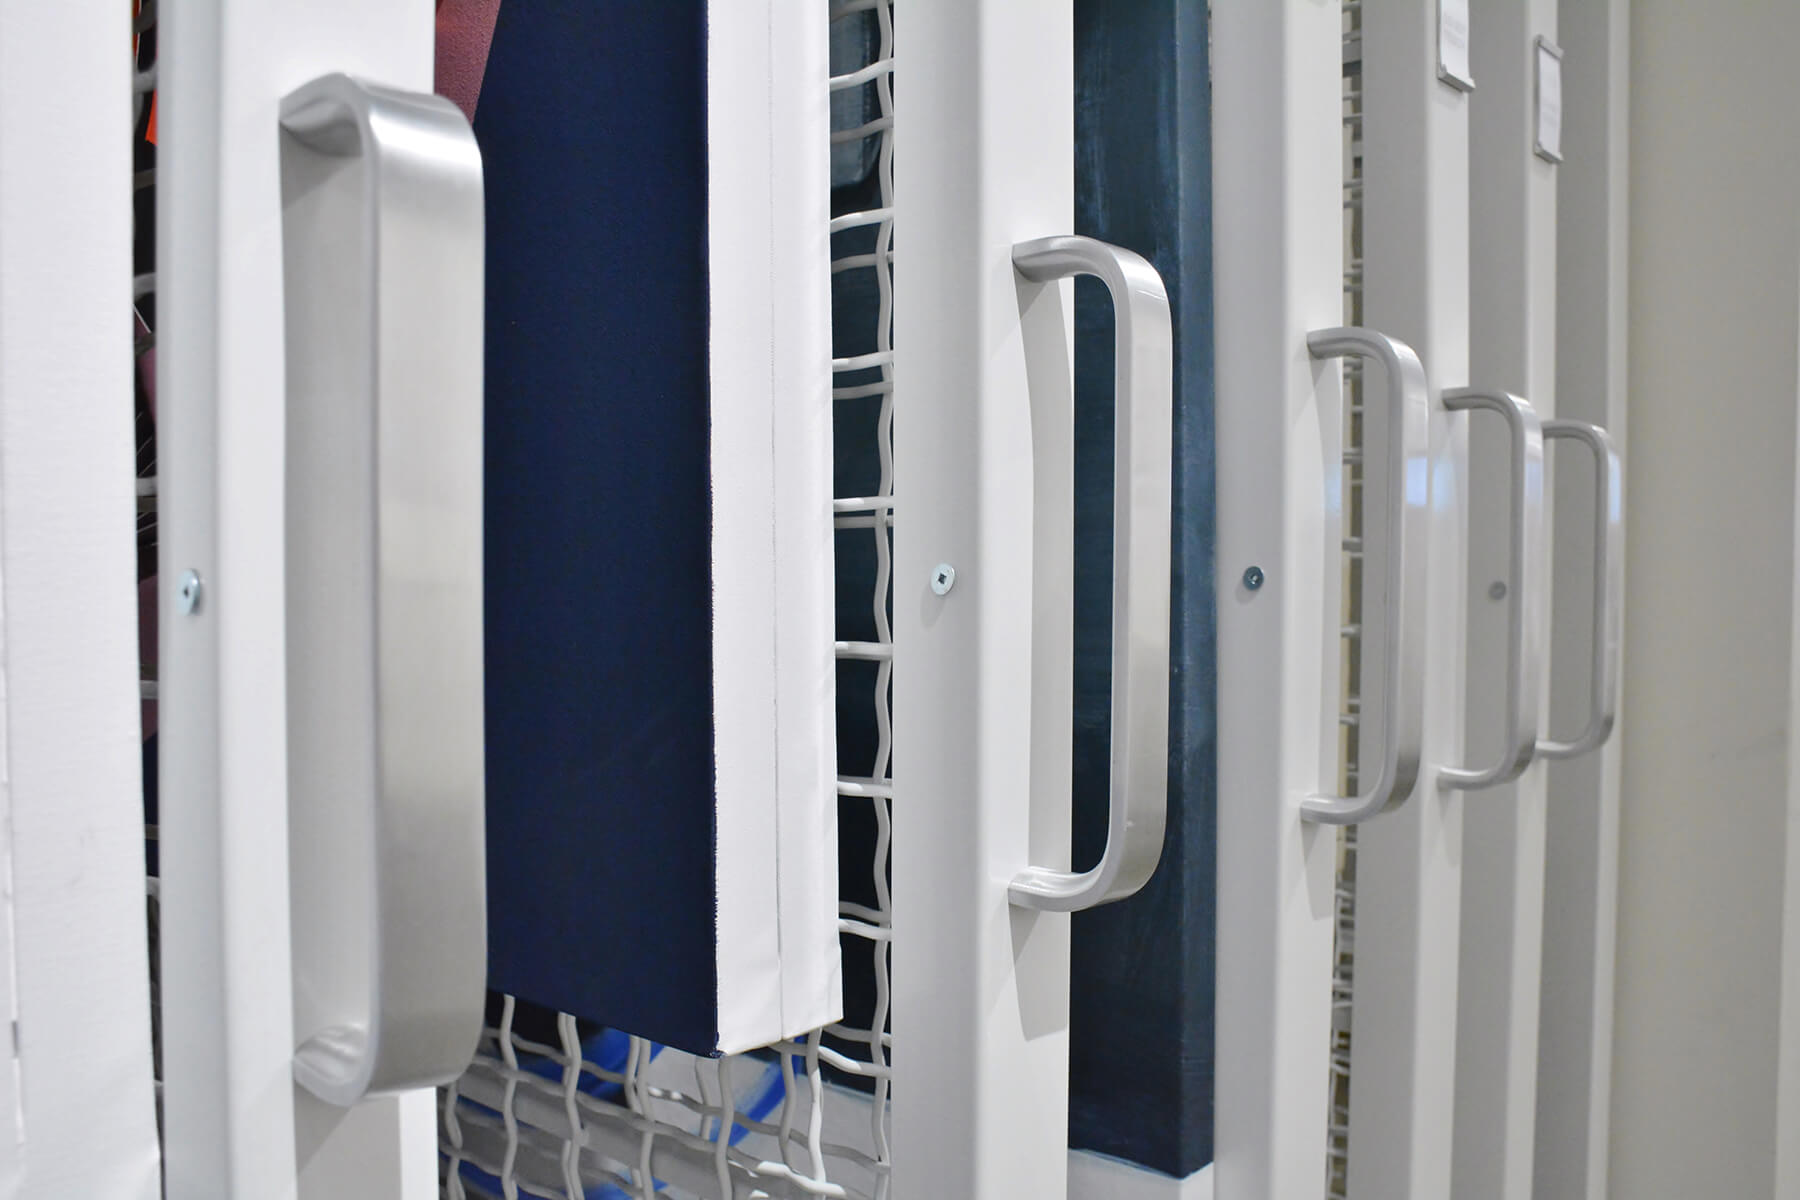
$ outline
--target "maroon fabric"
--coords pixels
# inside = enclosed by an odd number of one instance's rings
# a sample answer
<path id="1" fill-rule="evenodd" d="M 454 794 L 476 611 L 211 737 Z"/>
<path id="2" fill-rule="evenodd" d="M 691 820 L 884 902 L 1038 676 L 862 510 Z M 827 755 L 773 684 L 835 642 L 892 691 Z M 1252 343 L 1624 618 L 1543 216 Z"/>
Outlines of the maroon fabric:
<path id="1" fill-rule="evenodd" d="M 453 101 L 469 120 L 473 122 L 486 68 L 501 0 L 439 0 L 436 12 L 436 48 L 435 87 L 437 93 Z"/>

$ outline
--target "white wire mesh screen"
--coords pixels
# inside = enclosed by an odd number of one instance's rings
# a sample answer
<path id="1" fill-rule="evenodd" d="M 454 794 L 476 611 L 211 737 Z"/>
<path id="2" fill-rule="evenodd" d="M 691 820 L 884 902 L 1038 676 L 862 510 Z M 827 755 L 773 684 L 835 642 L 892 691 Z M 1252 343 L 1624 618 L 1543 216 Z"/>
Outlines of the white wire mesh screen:
<path id="1" fill-rule="evenodd" d="M 891 919 L 888 866 L 892 795 L 890 566 L 893 513 L 892 378 L 893 21 L 891 0 L 836 0 L 831 5 L 834 369 L 839 615 L 840 818 L 844 828 L 840 917 L 849 1015 L 844 1022 L 751 1054 L 703 1059 L 561 1013 L 539 1013 L 505 995 L 466 1075 L 440 1093 L 441 1194 L 453 1200 L 477 1197 L 612 1200 L 840 1197 L 846 1200 L 887 1200 L 889 1185 L 888 1095 L 892 1058 L 888 1026 Z M 867 600 L 846 607 L 846 590 L 861 588 Z"/>

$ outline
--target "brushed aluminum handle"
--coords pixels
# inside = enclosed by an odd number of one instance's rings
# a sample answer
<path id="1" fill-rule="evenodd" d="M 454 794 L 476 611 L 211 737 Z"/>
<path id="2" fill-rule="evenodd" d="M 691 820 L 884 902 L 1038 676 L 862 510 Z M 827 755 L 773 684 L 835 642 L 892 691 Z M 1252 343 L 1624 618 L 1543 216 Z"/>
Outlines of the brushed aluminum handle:
<path id="1" fill-rule="evenodd" d="M 1618 454 L 1608 432 L 1597 425 L 1571 420 L 1555 420 L 1543 423 L 1544 438 L 1570 440 L 1590 449 L 1596 461 L 1595 513 L 1593 535 L 1595 553 L 1592 616 L 1592 647 L 1590 663 L 1590 713 L 1584 728 L 1570 740 L 1543 739 L 1537 744 L 1537 754 L 1550 760 L 1576 757 L 1602 745 L 1611 734 L 1616 717 L 1619 677 L 1623 568 L 1622 476 Z"/>
<path id="2" fill-rule="evenodd" d="M 1510 506 L 1511 525 L 1506 696 L 1500 758 L 1486 768 L 1440 767 L 1437 778 L 1440 789 L 1481 789 L 1515 780 L 1528 767 L 1536 750 L 1540 699 L 1548 641 L 1544 607 L 1536 602 L 1544 563 L 1546 528 L 1544 493 L 1544 426 L 1530 402 L 1509 393 L 1468 388 L 1445 390 L 1442 400 L 1447 411 L 1488 410 L 1503 416 L 1508 426 L 1512 471 Z"/>
<path id="3" fill-rule="evenodd" d="M 1424 369 L 1416 353 L 1405 343 L 1376 331 L 1351 326 L 1309 332 L 1307 346 L 1316 359 L 1356 356 L 1377 359 L 1383 364 L 1388 390 L 1387 461 L 1391 474 L 1377 540 L 1365 537 L 1365 574 L 1371 557 L 1381 558 L 1377 595 L 1386 616 L 1386 635 L 1380 668 L 1384 740 L 1374 763 L 1364 760 L 1363 783 L 1355 797 L 1316 793 L 1300 801 L 1302 817 L 1329 825 L 1361 822 L 1402 804 L 1412 793 L 1420 770 L 1424 695 L 1426 567 L 1429 529 L 1429 391 Z"/>
<path id="4" fill-rule="evenodd" d="M 1016 272 L 1029 282 L 1046 283 L 1078 275 L 1097 276 L 1109 290 L 1115 313 L 1115 461 L 1111 740 L 1108 837 L 1101 859 L 1091 870 L 1078 873 L 1031 865 L 1011 880 L 1008 898 L 1017 906 L 1052 911 L 1075 911 L 1122 899 L 1138 891 L 1156 870 L 1164 837 L 1167 796 L 1170 541 L 1172 470 L 1172 333 L 1166 288 L 1152 265 L 1136 253 L 1086 237 L 1059 236 L 1018 243 L 1011 254 Z"/>
<path id="5" fill-rule="evenodd" d="M 311 81 L 283 99 L 280 121 L 286 344 L 286 574 L 289 807 L 297 1081 L 326 1102 L 347 1106 L 367 1095 L 436 1085 L 457 1076 L 473 1055 L 482 1022 L 486 969 L 482 529 L 484 206 L 481 156 L 467 122 L 449 101 L 332 75 Z"/>

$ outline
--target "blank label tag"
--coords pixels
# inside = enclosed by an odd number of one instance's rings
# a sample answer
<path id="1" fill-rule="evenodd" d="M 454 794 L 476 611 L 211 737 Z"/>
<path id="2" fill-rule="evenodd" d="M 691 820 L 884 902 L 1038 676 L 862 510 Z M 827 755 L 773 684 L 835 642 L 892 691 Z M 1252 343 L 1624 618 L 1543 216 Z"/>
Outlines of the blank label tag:
<path id="1" fill-rule="evenodd" d="M 1552 162 L 1561 162 L 1562 96 L 1562 51 L 1541 37 L 1536 41 L 1536 126 L 1535 149 L 1538 155 Z"/>
<path id="2" fill-rule="evenodd" d="M 1472 91 L 1474 87 L 1470 66 L 1470 21 L 1469 0 L 1439 0 L 1438 59 L 1438 76 L 1440 80 L 1462 91 Z"/>

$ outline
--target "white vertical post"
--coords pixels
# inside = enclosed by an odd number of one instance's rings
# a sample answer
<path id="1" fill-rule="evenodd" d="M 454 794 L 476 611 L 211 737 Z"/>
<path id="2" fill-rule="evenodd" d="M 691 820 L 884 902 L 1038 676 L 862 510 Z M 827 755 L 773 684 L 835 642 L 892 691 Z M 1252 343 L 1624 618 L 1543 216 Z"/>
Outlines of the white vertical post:
<path id="1" fill-rule="evenodd" d="M 332 0 L 277 6 L 194 0 L 164 8 L 160 48 L 158 226 L 161 539 L 162 940 L 167 1184 L 171 1195 L 198 1198 L 321 1197 L 423 1200 L 436 1189 L 429 1124 L 412 1118 L 431 1105 L 429 1091 L 331 1113 L 294 1099 L 284 705 L 283 444 L 285 378 L 278 111 L 281 97 L 314 77 L 337 70 L 424 92 L 432 87 L 434 26 L 431 0 Z M 189 569 L 202 578 L 198 610 L 183 614 L 171 591 Z"/>
<path id="2" fill-rule="evenodd" d="M 1512 783 L 1465 797 L 1453 1195 L 1531 1200 L 1545 873 L 1546 761 L 1539 759 Z M 1470 381 L 1478 387 L 1508 390 L 1527 399 L 1546 422 L 1556 415 L 1556 165 L 1538 153 L 1538 39 L 1556 43 L 1557 0 L 1481 0 L 1471 11 L 1471 65 L 1479 88 L 1470 113 Z M 1487 762 L 1498 749 L 1504 698 L 1497 685 L 1507 660 L 1508 593 L 1522 582 L 1509 577 L 1508 456 L 1504 430 L 1475 418 L 1468 429 L 1468 756 Z M 1546 569 L 1537 578 L 1543 586 L 1525 600 L 1548 613 L 1550 576 Z M 1552 452 L 1551 463 L 1563 479 L 1579 453 Z M 1589 656 L 1577 650 L 1570 661 L 1585 668 Z"/>
<path id="3" fill-rule="evenodd" d="M 132 266 L 130 5 L 94 0 L 45 5 L 11 0 L 0 5 L 0 421 L 0 810 L 0 987 L 0 1195 L 106 1197 L 145 1200 L 160 1195 L 151 1056 L 138 689 L 132 356 L 128 307 Z"/>
<path id="4" fill-rule="evenodd" d="M 1631 9 L 1629 303 L 1630 445 L 1626 468 L 1629 623 L 1623 661 L 1620 824 L 1609 1195 L 1705 1195 L 1760 1200 L 1793 1197 L 1800 1115 L 1780 1106 L 1800 1096 L 1781 1080 L 1783 1052 L 1794 1063 L 1800 962 L 1785 956 L 1800 845 L 1795 748 L 1796 448 L 1796 378 L 1800 371 L 1800 239 L 1792 198 L 1800 192 L 1800 156 L 1792 153 L 1800 80 L 1790 65 L 1800 38 L 1800 5 L 1710 6 L 1640 2 Z"/>
<path id="5" fill-rule="evenodd" d="M 1031 812 L 1031 796 L 1056 792 L 1055 780 L 1033 779 L 1033 768 L 1054 769 L 1056 755 L 1033 756 L 1032 690 L 1060 696 L 1064 741 L 1069 727 L 1067 660 L 1058 679 L 1033 679 L 1033 584 L 1034 459 L 1058 448 L 1054 430 L 1033 431 L 1033 407 L 1068 393 L 1069 286 L 1021 284 L 1011 262 L 1014 242 L 1073 231 L 1073 27 L 1070 0 L 916 0 L 897 15 L 897 52 L 916 68 L 894 132 L 901 153 L 895 210 L 907 260 L 896 276 L 896 486 L 907 498 L 895 522 L 894 631 L 895 825 L 893 841 L 894 1008 L 894 1194 L 977 1200 L 1008 1195 L 1060 1200 L 1066 1189 L 1069 916 L 1010 906 L 1007 885 L 1027 864 L 1068 865 L 1069 812 Z M 930 585 L 938 563 L 955 567 L 954 587 L 940 597 Z M 1061 756 L 1061 796 L 1068 797 L 1067 750 Z"/>
<path id="6" fill-rule="evenodd" d="M 1536 1196 L 1600 1200 L 1607 1196 L 1613 1017 L 1613 972 L 1619 860 L 1621 713 L 1613 738 L 1589 756 L 1548 764 L 1545 911 L 1555 916 L 1544 925 L 1534 1174 Z M 1626 451 L 1630 0 L 1563 4 L 1557 33 L 1564 53 L 1563 104 L 1564 163 L 1558 168 L 1556 383 L 1559 415 L 1606 426 L 1622 456 Z M 1560 514 L 1552 537 L 1554 576 L 1550 721 L 1554 730 L 1577 727 L 1590 701 L 1585 664 L 1591 632 L 1593 537 L 1588 481 L 1571 455 L 1555 465 L 1555 504 Z"/>
<path id="7" fill-rule="evenodd" d="M 1450 1195 L 1463 806 L 1483 798 L 1438 788 L 1435 767 L 1463 763 L 1466 459 L 1468 417 L 1443 411 L 1442 389 L 1468 384 L 1469 288 L 1468 95 L 1439 78 L 1439 0 L 1365 0 L 1362 13 L 1364 141 L 1364 323 L 1411 344 L 1425 365 L 1432 399 L 1430 480 L 1432 502 L 1424 765 L 1414 796 L 1403 808 L 1361 826 L 1358 843 L 1348 1182 L 1352 1200 L 1439 1200 Z M 1382 413 L 1370 405 L 1364 444 L 1381 445 Z M 1377 511 L 1381 473 L 1371 472 L 1364 486 L 1367 511 Z"/>
<path id="8" fill-rule="evenodd" d="M 1298 802 L 1336 783 L 1338 568 L 1341 533 L 1335 478 L 1341 403 L 1340 364 L 1309 357 L 1307 331 L 1342 325 L 1341 17 L 1338 5 L 1302 0 L 1220 0 L 1213 8 L 1213 62 L 1218 614 L 1218 918 L 1215 1167 L 1220 1200 L 1317 1200 L 1325 1183 L 1336 829 L 1302 821 Z M 1250 590 L 1243 576 L 1254 565 L 1265 582 Z"/>

